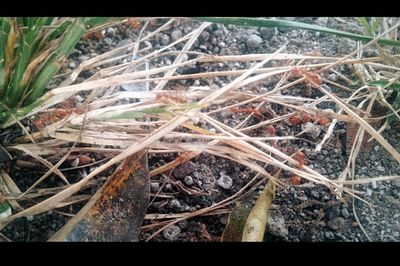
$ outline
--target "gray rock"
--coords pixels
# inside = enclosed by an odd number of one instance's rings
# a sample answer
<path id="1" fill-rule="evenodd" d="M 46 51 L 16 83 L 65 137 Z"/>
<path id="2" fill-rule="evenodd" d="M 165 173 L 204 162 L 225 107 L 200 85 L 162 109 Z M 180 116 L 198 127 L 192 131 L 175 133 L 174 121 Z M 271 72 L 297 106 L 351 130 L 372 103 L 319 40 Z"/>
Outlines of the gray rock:
<path id="1" fill-rule="evenodd" d="M 175 169 L 173 172 L 174 176 L 178 179 L 182 179 L 191 174 L 196 169 L 196 165 L 193 162 L 189 161 L 187 162 L 186 162 L 176 168 Z"/>
<path id="2" fill-rule="evenodd" d="M 160 186 L 158 182 L 151 182 L 150 187 L 151 192 L 155 193 L 159 190 Z"/>
<path id="3" fill-rule="evenodd" d="M 115 35 L 116 31 L 113 27 L 111 27 L 107 29 L 106 32 L 108 35 L 113 36 Z"/>
<path id="4" fill-rule="evenodd" d="M 259 36 L 255 34 L 252 34 L 246 41 L 247 46 L 251 49 L 254 49 L 261 45 L 263 41 L 263 39 Z"/>
<path id="5" fill-rule="evenodd" d="M 377 165 L 377 170 L 381 172 L 384 172 L 386 170 L 383 166 L 379 165 L 378 167 Z"/>
<path id="6" fill-rule="evenodd" d="M 69 64 L 69 66 L 71 69 L 75 69 L 76 67 L 76 63 L 73 61 L 72 60 Z"/>
<path id="7" fill-rule="evenodd" d="M 374 146 L 374 151 L 378 152 L 380 149 L 381 148 L 377 145 Z"/>
<path id="8" fill-rule="evenodd" d="M 285 225 L 285 221 L 282 215 L 279 211 L 275 210 L 271 210 L 268 220 L 267 231 L 271 234 L 280 237 L 285 237 L 289 234 L 288 230 Z"/>
<path id="9" fill-rule="evenodd" d="M 333 230 L 340 230 L 344 228 L 345 224 L 345 219 L 341 217 L 337 217 L 335 218 L 334 218 L 328 222 L 328 227 L 332 229 Z"/>
<path id="10" fill-rule="evenodd" d="M 225 42 L 222 41 L 218 43 L 218 47 L 222 48 L 226 47 L 226 46 Z"/>
<path id="11" fill-rule="evenodd" d="M 318 191 L 314 190 L 312 190 L 310 194 L 312 194 L 310 195 L 316 199 L 319 199 L 320 197 L 320 193 Z"/>
<path id="12" fill-rule="evenodd" d="M 178 226 L 174 225 L 171 225 L 173 226 L 167 228 L 163 231 L 163 235 L 167 240 L 172 241 L 176 240 L 181 232 L 181 230 Z"/>
<path id="13" fill-rule="evenodd" d="M 111 38 L 107 37 L 103 39 L 105 40 L 104 41 L 106 45 L 111 46 L 113 42 L 113 40 Z"/>
<path id="14" fill-rule="evenodd" d="M 264 40 L 268 40 L 270 39 L 278 33 L 278 32 L 277 28 L 262 28 L 261 27 L 260 32 Z"/>
<path id="15" fill-rule="evenodd" d="M 181 211 L 183 210 L 183 206 L 181 205 L 180 201 L 176 199 L 172 199 L 168 204 L 170 208 L 174 209 L 176 211 Z"/>
<path id="16" fill-rule="evenodd" d="M 173 31 L 172 31 L 171 35 L 172 41 L 175 41 L 181 38 L 182 36 L 182 32 L 179 30 L 175 30 Z"/>
<path id="17" fill-rule="evenodd" d="M 356 41 L 346 38 L 340 38 L 338 46 L 338 52 L 341 54 L 348 54 L 352 52 L 356 49 L 357 45 Z"/>
<path id="18" fill-rule="evenodd" d="M 184 183 L 189 186 L 193 185 L 194 182 L 192 177 L 190 176 L 186 176 L 184 179 Z"/>
<path id="19" fill-rule="evenodd" d="M 170 45 L 170 37 L 166 34 L 164 34 L 161 40 L 162 45 L 167 46 L 169 43 Z"/>
<path id="20" fill-rule="evenodd" d="M 78 60 L 81 62 L 83 62 L 89 59 L 90 59 L 90 57 L 85 55 L 82 55 L 78 57 Z"/>
<path id="21" fill-rule="evenodd" d="M 204 42 L 208 41 L 210 37 L 210 33 L 207 31 L 203 31 L 200 35 L 200 39 Z"/>
<path id="22" fill-rule="evenodd" d="M 321 26 L 326 26 L 329 20 L 329 18 L 327 17 L 318 17 L 320 18 L 316 19 L 314 23 Z"/>
<path id="23" fill-rule="evenodd" d="M 333 239 L 334 238 L 334 234 L 332 232 L 326 231 L 325 233 L 325 237 L 328 239 Z"/>
<path id="24" fill-rule="evenodd" d="M 347 219 L 347 217 L 348 219 L 350 215 L 346 207 L 344 207 L 341 209 L 341 213 L 343 217 Z"/>
<path id="25" fill-rule="evenodd" d="M 218 180 L 218 182 L 217 182 L 219 186 L 225 189 L 230 189 L 232 187 L 233 183 L 233 181 L 231 177 L 227 175 L 222 175 Z"/>

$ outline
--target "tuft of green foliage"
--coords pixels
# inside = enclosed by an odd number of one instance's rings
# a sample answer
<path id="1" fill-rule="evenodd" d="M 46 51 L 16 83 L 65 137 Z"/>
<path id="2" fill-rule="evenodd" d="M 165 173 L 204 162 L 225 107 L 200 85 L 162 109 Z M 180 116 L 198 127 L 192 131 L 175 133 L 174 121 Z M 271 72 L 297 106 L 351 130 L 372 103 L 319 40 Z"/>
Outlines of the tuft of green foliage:
<path id="1" fill-rule="evenodd" d="M 40 103 L 39 99 L 44 93 L 47 86 L 60 69 L 62 63 L 69 55 L 77 43 L 88 28 L 98 26 L 119 18 L 97 17 L 89 17 L 85 18 L 81 17 L 69 18 L 43 17 L 0 17 L 0 124 L 17 111 L 22 109 L 28 112 Z"/>

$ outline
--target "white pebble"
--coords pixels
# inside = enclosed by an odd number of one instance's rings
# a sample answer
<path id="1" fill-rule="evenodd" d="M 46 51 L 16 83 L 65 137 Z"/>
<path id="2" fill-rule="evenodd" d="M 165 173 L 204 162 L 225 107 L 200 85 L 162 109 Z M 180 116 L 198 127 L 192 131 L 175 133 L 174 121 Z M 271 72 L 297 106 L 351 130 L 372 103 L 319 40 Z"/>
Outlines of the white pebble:
<path id="1" fill-rule="evenodd" d="M 218 185 L 225 189 L 230 189 L 232 187 L 233 183 L 233 181 L 231 177 L 227 175 L 222 175 L 218 180 Z"/>

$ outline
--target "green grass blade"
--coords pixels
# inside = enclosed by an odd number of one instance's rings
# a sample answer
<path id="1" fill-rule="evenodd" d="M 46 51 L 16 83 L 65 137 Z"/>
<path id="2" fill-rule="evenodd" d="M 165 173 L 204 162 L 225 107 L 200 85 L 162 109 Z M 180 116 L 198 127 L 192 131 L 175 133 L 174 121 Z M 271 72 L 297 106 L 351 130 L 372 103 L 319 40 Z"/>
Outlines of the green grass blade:
<path id="1" fill-rule="evenodd" d="M 85 30 L 82 18 L 77 18 L 70 26 L 65 33 L 62 38 L 63 38 L 54 54 L 49 58 L 47 63 L 43 67 L 34 79 L 35 81 L 30 85 L 28 90 L 30 94 L 29 95 L 25 103 L 25 104 L 29 104 L 36 100 L 37 98 L 41 96 L 44 90 L 47 85 L 58 71 L 60 67 L 59 61 L 68 56 L 71 51 L 84 33 Z"/>
<path id="2" fill-rule="evenodd" d="M 316 25 L 299 22 L 282 20 L 275 20 L 267 19 L 255 18 L 219 17 L 196 17 L 197 20 L 212 22 L 214 23 L 231 24 L 243 26 L 269 27 L 279 27 L 277 28 L 288 27 L 299 28 L 313 31 L 317 31 L 321 32 L 335 35 L 348 38 L 359 41 L 366 42 L 373 40 L 373 37 L 356 34 L 338 30 L 333 29 Z M 400 41 L 393 40 L 387 39 L 381 39 L 377 42 L 382 45 L 388 45 L 393 46 L 400 47 Z"/>
<path id="3" fill-rule="evenodd" d="M 363 27 L 365 31 L 369 36 L 373 36 L 373 31 L 372 33 L 370 25 L 365 17 L 359 17 L 358 20 L 359 22 Z"/>
<path id="4" fill-rule="evenodd" d="M 11 86 L 9 86 L 5 96 L 9 96 L 8 106 L 13 107 L 17 106 L 18 102 L 19 104 L 24 90 L 25 89 L 21 81 L 25 71 L 28 65 L 31 56 L 31 52 L 32 44 L 36 36 L 41 29 L 45 22 L 46 18 L 42 18 L 34 19 L 30 18 L 27 22 L 29 27 L 23 35 L 21 45 L 17 51 L 17 53 L 19 56 L 12 80 Z"/>
<path id="5" fill-rule="evenodd" d="M 88 17 L 84 18 L 84 24 L 88 26 L 93 27 L 101 25 L 107 23 L 120 20 L 122 18 L 114 17 Z"/>

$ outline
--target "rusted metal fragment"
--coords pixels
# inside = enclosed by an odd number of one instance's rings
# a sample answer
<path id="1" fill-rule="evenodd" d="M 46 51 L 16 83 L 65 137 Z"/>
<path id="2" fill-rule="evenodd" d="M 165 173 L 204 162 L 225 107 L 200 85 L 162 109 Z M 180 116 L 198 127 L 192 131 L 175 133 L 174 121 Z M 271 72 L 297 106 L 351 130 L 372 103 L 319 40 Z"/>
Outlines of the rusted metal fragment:
<path id="1" fill-rule="evenodd" d="M 140 230 L 149 202 L 149 181 L 147 161 L 147 153 L 143 151 L 127 158 L 120 169 L 113 175 L 82 209 L 79 213 L 74 216 L 71 220 L 52 237 L 49 241 L 133 241 L 138 241 Z"/>

